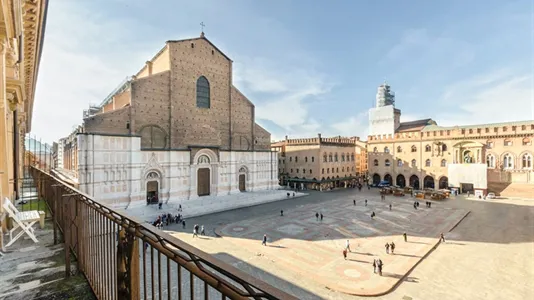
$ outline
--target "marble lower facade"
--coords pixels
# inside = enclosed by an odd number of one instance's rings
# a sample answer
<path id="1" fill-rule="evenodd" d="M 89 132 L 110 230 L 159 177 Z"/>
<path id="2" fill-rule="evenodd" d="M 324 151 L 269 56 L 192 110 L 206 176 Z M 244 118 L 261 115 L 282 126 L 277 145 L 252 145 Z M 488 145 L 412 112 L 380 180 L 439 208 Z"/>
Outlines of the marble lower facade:
<path id="1" fill-rule="evenodd" d="M 140 137 L 124 136 L 109 136 L 90 134 L 79 134 L 77 138 L 78 150 L 78 172 L 79 190 L 113 207 L 124 208 L 158 203 L 187 205 L 187 201 L 202 202 L 196 201 L 205 197 L 223 196 L 246 192 L 273 190 L 279 188 L 277 175 L 278 163 L 275 151 L 224 151 L 214 147 L 207 148 L 197 147 L 181 150 L 140 150 Z"/>

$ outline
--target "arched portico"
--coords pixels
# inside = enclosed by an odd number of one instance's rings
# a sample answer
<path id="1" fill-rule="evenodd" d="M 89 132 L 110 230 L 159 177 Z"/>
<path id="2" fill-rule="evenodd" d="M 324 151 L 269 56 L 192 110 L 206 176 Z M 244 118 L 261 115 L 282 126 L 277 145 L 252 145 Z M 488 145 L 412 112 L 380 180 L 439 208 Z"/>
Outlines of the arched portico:
<path id="1" fill-rule="evenodd" d="M 435 181 L 433 177 L 429 176 L 425 176 L 423 181 L 424 183 L 424 188 L 428 188 L 433 189 L 435 186 Z"/>
<path id="2" fill-rule="evenodd" d="M 439 189 L 447 189 L 448 187 L 448 177 L 446 176 L 442 176 L 439 180 Z"/>
<path id="3" fill-rule="evenodd" d="M 391 185 L 393 185 L 392 176 L 389 174 L 385 174 L 384 177 L 384 181 L 386 181 Z"/>
<path id="4" fill-rule="evenodd" d="M 419 189 L 420 188 L 420 184 L 419 179 L 417 175 L 412 175 L 410 178 L 409 182 L 411 187 L 415 189 Z"/>
<path id="5" fill-rule="evenodd" d="M 399 174 L 398 176 L 397 174 L 396 181 L 396 185 L 401 187 L 405 187 L 406 186 L 406 182 L 405 178 L 403 174 Z"/>
<path id="6" fill-rule="evenodd" d="M 374 184 L 378 185 L 380 183 L 381 179 L 380 175 L 375 173 L 374 175 L 373 173 L 372 181 L 373 179 L 373 184 Z"/>
<path id="7" fill-rule="evenodd" d="M 145 180 L 144 185 L 146 189 L 146 197 L 147 205 L 150 204 L 158 204 L 160 200 L 160 193 L 159 193 L 161 186 L 161 176 L 159 172 L 155 170 L 149 170 L 145 176 Z"/>

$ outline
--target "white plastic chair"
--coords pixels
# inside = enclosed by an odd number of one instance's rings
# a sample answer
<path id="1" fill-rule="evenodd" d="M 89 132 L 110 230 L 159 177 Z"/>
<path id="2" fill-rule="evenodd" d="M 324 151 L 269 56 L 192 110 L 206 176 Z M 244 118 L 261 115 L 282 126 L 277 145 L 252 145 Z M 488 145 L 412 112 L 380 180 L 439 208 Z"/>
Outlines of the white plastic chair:
<path id="1" fill-rule="evenodd" d="M 5 247 L 8 247 L 14 243 L 18 239 L 23 235 L 26 234 L 36 243 L 38 243 L 37 239 L 34 232 L 33 225 L 40 220 L 39 212 L 36 210 L 24 212 L 19 212 L 18 210 L 12 203 L 8 198 L 5 198 L 3 206 L 5 210 L 8 214 L 10 218 L 14 220 L 13 228 L 9 232 L 10 240 Z M 13 238 L 13 234 L 19 227 L 22 230 Z"/>

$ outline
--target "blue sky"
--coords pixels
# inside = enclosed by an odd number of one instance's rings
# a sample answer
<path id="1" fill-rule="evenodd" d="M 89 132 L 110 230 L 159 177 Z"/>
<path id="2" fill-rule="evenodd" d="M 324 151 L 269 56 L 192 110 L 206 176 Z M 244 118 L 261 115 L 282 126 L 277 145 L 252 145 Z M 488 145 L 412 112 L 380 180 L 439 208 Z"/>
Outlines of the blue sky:
<path id="1" fill-rule="evenodd" d="M 325 136 L 360 136 L 365 140 L 368 123 L 367 110 L 373 106 L 377 87 L 386 79 L 396 93 L 396 106 L 402 110 L 402 121 L 431 117 L 441 125 L 457 125 L 534 119 L 534 2 L 530 0 L 410 1 L 292 1 L 288 0 L 260 1 L 196 1 L 101 0 L 83 1 L 57 0 L 50 3 L 46 35 L 35 102 L 32 133 L 48 141 L 56 140 L 69 134 L 74 126 L 82 122 L 82 111 L 91 103 L 100 103 L 124 78 L 137 72 L 164 44 L 166 40 L 196 37 L 200 34 L 199 22 L 205 22 L 205 35 L 234 61 L 234 83 L 256 106 L 256 120 L 273 134 L 273 138 L 314 136 L 320 132 Z"/>

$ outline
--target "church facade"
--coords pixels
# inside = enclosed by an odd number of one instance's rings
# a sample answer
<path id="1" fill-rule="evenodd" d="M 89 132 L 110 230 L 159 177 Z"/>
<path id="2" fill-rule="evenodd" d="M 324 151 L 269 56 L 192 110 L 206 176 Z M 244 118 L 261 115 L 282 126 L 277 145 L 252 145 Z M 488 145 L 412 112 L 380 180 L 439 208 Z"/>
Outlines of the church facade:
<path id="1" fill-rule="evenodd" d="M 510 196 L 532 197 L 534 193 L 534 120 L 515 122 L 446 127 L 440 126 L 432 119 L 426 119 L 400 123 L 401 111 L 395 107 L 395 98 L 388 85 L 384 84 L 377 89 L 376 106 L 369 111 L 368 161 L 370 182 L 376 183 L 387 181 L 391 184 L 401 186 L 411 186 L 417 189 L 424 188 L 455 188 L 465 192 L 469 191 L 483 195 L 490 192 Z"/>
<path id="2" fill-rule="evenodd" d="M 232 61 L 202 34 L 200 38 L 166 42 L 165 46 L 134 76 L 128 78 L 99 105 L 85 112 L 83 124 L 76 132 L 75 152 L 77 164 L 75 172 L 80 190 L 118 208 L 155 203 L 173 203 L 188 206 L 197 203 L 207 204 L 205 198 L 251 191 L 277 189 L 277 155 L 270 150 L 270 133 L 255 123 L 255 106 L 232 83 Z"/>

